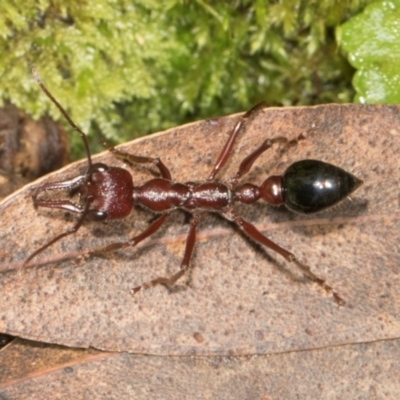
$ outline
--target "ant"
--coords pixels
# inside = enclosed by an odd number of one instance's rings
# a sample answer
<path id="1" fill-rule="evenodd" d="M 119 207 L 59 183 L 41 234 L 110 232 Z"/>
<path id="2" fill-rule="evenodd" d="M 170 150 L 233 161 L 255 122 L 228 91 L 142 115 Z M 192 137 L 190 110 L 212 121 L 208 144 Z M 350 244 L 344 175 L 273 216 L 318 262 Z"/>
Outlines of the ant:
<path id="1" fill-rule="evenodd" d="M 312 273 L 309 267 L 300 263 L 293 254 L 267 238 L 253 225 L 236 213 L 234 203 L 252 204 L 261 199 L 274 206 L 285 205 L 289 210 L 304 214 L 318 212 L 338 203 L 359 187 L 363 182 L 358 178 L 338 167 L 318 160 L 301 160 L 290 165 L 281 176 L 270 176 L 259 186 L 248 183 L 238 184 L 239 180 L 249 171 L 259 156 L 275 144 L 292 145 L 305 138 L 304 133 L 292 141 L 280 136 L 267 139 L 256 149 L 243 159 L 236 174 L 223 183 L 214 178 L 224 166 L 230 157 L 235 142 L 247 121 L 260 110 L 266 107 L 266 103 L 260 103 L 239 117 L 206 181 L 181 183 L 173 181 L 169 170 L 159 158 L 146 157 L 129 154 L 102 143 L 117 159 L 130 164 L 153 164 L 158 170 L 160 177 L 148 180 L 141 186 L 135 187 L 131 175 L 126 169 L 108 166 L 102 163 L 92 163 L 87 137 L 43 84 L 34 68 L 33 75 L 41 89 L 60 111 L 71 127 L 77 131 L 82 139 L 87 157 L 87 169 L 84 174 L 68 180 L 45 184 L 37 188 L 32 197 L 34 206 L 61 209 L 79 214 L 79 218 L 73 227 L 55 237 L 31 254 L 25 261 L 23 266 L 27 265 L 32 259 L 59 240 L 78 231 L 86 218 L 98 221 L 120 219 L 128 216 L 134 206 L 144 207 L 158 215 L 143 232 L 127 241 L 115 243 L 89 251 L 84 255 L 88 257 L 129 247 L 133 247 L 159 230 L 173 210 L 180 209 L 191 213 L 193 217 L 191 221 L 182 262 L 179 271 L 171 277 L 158 277 L 131 289 L 132 294 L 159 284 L 170 287 L 178 281 L 189 268 L 190 261 L 196 240 L 196 229 L 203 212 L 214 212 L 235 223 L 249 238 L 281 255 L 288 261 L 294 263 L 313 281 L 332 294 L 338 305 L 344 305 L 345 301 L 322 279 Z M 54 200 L 41 198 L 41 193 L 56 190 L 65 190 L 78 195 L 80 203 L 76 204 L 68 200 Z"/>

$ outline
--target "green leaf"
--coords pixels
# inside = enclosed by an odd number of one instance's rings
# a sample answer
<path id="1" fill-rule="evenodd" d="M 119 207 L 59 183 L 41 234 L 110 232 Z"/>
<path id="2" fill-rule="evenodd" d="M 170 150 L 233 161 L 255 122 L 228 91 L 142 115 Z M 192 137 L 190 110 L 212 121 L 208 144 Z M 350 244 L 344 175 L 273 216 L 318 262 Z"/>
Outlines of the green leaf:
<path id="1" fill-rule="evenodd" d="M 366 7 L 363 13 L 356 16 L 338 28 L 336 34 L 341 47 L 348 52 L 349 62 L 358 70 L 353 80 L 353 84 L 357 92 L 356 100 L 362 103 L 400 103 L 400 0 L 390 0 L 377 2 Z"/>

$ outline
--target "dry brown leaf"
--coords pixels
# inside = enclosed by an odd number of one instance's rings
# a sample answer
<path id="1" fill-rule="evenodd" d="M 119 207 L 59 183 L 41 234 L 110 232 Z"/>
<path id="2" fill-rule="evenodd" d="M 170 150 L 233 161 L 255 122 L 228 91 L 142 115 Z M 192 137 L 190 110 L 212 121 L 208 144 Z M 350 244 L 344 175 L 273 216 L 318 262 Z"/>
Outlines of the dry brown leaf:
<path id="1" fill-rule="evenodd" d="M 174 213 L 166 227 L 139 247 L 92 259 L 76 265 L 75 258 L 85 250 L 133 236 L 147 226 L 153 214 L 137 209 L 124 221 L 104 223 L 87 222 L 77 234 L 64 239 L 41 254 L 35 261 L 37 265 L 24 270 L 18 269 L 29 254 L 72 224 L 76 217 L 52 210 L 34 210 L 30 197 L 33 188 L 46 181 L 55 181 L 74 177 L 84 168 L 85 162 L 74 164 L 24 188 L 0 204 L 2 227 L 0 238 L 0 286 L 4 305 L 0 310 L 0 331 L 26 338 L 77 347 L 94 347 L 102 350 L 175 355 L 233 355 L 278 353 L 399 337 L 400 327 L 398 292 L 400 259 L 399 231 L 400 219 L 400 126 L 400 107 L 394 106 L 329 105 L 310 108 L 266 109 L 253 118 L 238 144 L 232 161 L 224 171 L 224 177 L 232 176 L 240 161 L 266 138 L 281 135 L 293 138 L 303 132 L 309 132 L 309 138 L 283 155 L 273 149 L 263 155 L 245 180 L 259 182 L 268 175 L 280 173 L 293 161 L 311 157 L 336 164 L 364 180 L 365 184 L 348 200 L 331 210 L 309 217 L 300 216 L 262 204 L 238 208 L 244 217 L 253 222 L 270 238 L 295 254 L 336 289 L 348 304 L 340 309 L 329 296 L 278 255 L 254 245 L 228 223 L 215 216 L 207 216 L 200 225 L 198 239 L 188 283 L 183 279 L 173 293 L 160 286 L 131 297 L 129 288 L 160 275 L 173 274 L 179 268 L 188 226 L 182 213 Z M 206 178 L 235 120 L 234 116 L 195 123 L 125 144 L 121 148 L 134 154 L 160 156 L 178 182 Z M 142 170 L 134 170 L 134 183 L 140 184 L 150 177 Z M 94 160 L 119 165 L 108 153 L 103 153 Z"/>
<path id="2" fill-rule="evenodd" d="M 400 389 L 400 365 L 398 361 L 400 353 L 400 340 L 386 340 L 386 341 L 318 349 L 305 352 L 291 352 L 264 356 L 234 357 L 171 357 L 136 355 L 125 353 L 103 353 L 90 350 L 69 350 L 56 345 L 43 345 L 17 342 L 0 352 L 0 400 L 67 399 L 81 400 L 92 399 L 143 399 L 244 400 L 319 399 L 374 399 L 397 400 Z"/>

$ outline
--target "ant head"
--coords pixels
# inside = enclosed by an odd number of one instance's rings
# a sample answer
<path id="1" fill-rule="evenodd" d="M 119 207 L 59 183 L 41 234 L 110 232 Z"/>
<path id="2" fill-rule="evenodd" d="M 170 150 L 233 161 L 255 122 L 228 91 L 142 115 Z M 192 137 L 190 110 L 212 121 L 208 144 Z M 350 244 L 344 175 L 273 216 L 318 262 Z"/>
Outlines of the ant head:
<path id="1" fill-rule="evenodd" d="M 97 221 L 108 219 L 116 219 L 123 218 L 129 215 L 132 209 L 133 197 L 132 199 L 133 187 L 132 177 L 129 172 L 121 168 L 109 167 L 104 164 L 97 163 L 92 165 L 88 175 L 81 175 L 70 180 L 61 181 L 45 184 L 37 188 L 33 196 L 34 206 L 60 209 L 86 215 L 90 218 Z M 42 194 L 51 191 L 68 191 L 69 197 L 78 195 L 79 199 L 79 203 L 75 203 L 68 199 L 49 199 L 43 198 Z"/>
<path id="2" fill-rule="evenodd" d="M 92 165 L 91 172 L 91 177 L 86 185 L 87 195 L 87 201 L 90 202 L 89 216 L 93 219 L 97 220 L 112 219 L 118 219 L 123 218 L 129 215 L 132 209 L 133 203 L 133 199 L 132 195 L 134 186 L 131 174 L 126 169 L 115 167 L 109 167 L 104 164 L 98 163 Z"/>

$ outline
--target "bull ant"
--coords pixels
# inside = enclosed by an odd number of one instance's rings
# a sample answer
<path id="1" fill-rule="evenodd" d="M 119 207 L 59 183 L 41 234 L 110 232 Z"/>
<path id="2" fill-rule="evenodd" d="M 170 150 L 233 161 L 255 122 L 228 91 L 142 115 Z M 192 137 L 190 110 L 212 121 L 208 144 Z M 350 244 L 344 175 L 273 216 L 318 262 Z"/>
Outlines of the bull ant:
<path id="1" fill-rule="evenodd" d="M 332 293 L 334 300 L 340 305 L 345 304 L 344 300 L 322 279 L 312 273 L 309 267 L 300 263 L 293 254 L 267 238 L 253 225 L 236 213 L 234 206 L 236 202 L 250 205 L 261 199 L 274 206 L 285 205 L 289 210 L 304 214 L 318 212 L 338 203 L 359 187 L 363 181 L 338 167 L 318 160 L 301 160 L 290 165 L 281 176 L 270 176 L 259 186 L 248 183 L 238 184 L 240 179 L 247 173 L 260 155 L 277 143 L 285 145 L 304 139 L 304 134 L 292 141 L 280 136 L 265 140 L 259 147 L 243 159 L 236 174 L 224 183 L 219 182 L 215 177 L 224 166 L 232 153 L 233 146 L 246 121 L 266 105 L 261 103 L 252 108 L 238 119 L 209 176 L 206 181 L 178 183 L 173 181 L 169 170 L 159 158 L 146 157 L 129 154 L 104 144 L 115 157 L 130 164 L 154 164 L 159 171 L 160 177 L 149 180 L 141 186 L 135 187 L 131 175 L 126 169 L 108 166 L 102 163 L 92 163 L 87 137 L 43 84 L 34 69 L 33 76 L 42 90 L 57 107 L 72 128 L 78 132 L 82 139 L 87 157 L 87 169 L 84 174 L 69 180 L 45 184 L 37 188 L 33 196 L 34 206 L 61 209 L 79 214 L 79 218 L 73 227 L 55 237 L 31 254 L 24 262 L 24 267 L 36 256 L 59 240 L 78 231 L 86 218 L 98 221 L 120 219 L 128 216 L 134 206 L 141 206 L 157 214 L 157 218 L 140 234 L 125 242 L 119 242 L 87 252 L 88 257 L 134 246 L 159 230 L 173 210 L 181 209 L 191 213 L 193 217 L 191 221 L 182 262 L 179 271 L 171 277 L 158 277 L 131 289 L 132 294 L 159 284 L 173 286 L 188 270 L 196 238 L 196 228 L 203 212 L 215 212 L 233 222 L 252 240 L 278 253 L 288 261 L 297 264 L 307 276 L 327 291 Z M 56 190 L 66 190 L 79 196 L 79 205 L 68 200 L 49 200 L 41 198 L 41 193 Z"/>

